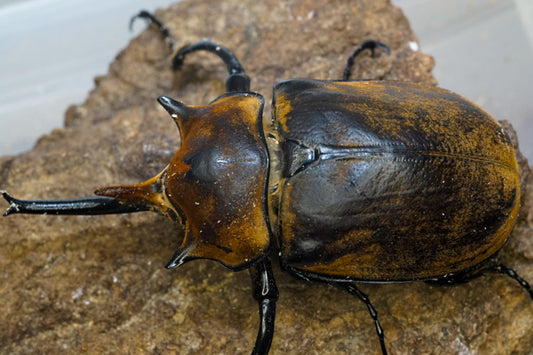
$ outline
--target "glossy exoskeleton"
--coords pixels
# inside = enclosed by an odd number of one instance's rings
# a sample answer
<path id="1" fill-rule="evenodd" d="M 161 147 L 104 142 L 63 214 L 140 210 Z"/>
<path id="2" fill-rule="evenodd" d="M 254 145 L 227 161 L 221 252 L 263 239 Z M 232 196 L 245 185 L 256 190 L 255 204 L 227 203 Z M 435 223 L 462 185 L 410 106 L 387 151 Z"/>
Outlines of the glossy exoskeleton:
<path id="1" fill-rule="evenodd" d="M 366 304 L 375 324 L 383 355 L 386 351 L 384 335 L 375 310 L 367 296 L 356 287 L 355 282 L 397 282 L 418 280 L 451 285 L 469 280 L 488 271 L 504 273 L 516 280 L 533 296 L 532 288 L 511 269 L 495 261 L 493 257 L 509 236 L 517 218 L 520 196 L 519 176 L 515 152 L 507 135 L 497 121 L 476 105 L 452 92 L 431 86 L 395 81 L 349 81 L 350 69 L 356 56 L 365 49 L 388 48 L 379 42 L 365 41 L 348 60 L 342 81 L 293 79 L 277 83 L 274 88 L 272 125 L 264 123 L 262 117 L 264 101 L 261 95 L 249 91 L 250 82 L 237 58 L 226 48 L 206 39 L 180 49 L 172 62 L 177 70 L 188 53 L 202 50 L 217 54 L 228 67 L 227 92 L 207 105 L 191 107 L 167 97 L 157 99 L 178 125 L 182 144 L 166 168 L 158 175 L 139 185 L 98 188 L 95 197 L 58 201 L 18 200 L 3 192 L 10 206 L 4 215 L 16 213 L 81 214 L 105 214 L 154 210 L 185 226 L 185 237 L 166 267 L 175 268 L 193 259 L 204 258 L 215 260 L 231 270 L 250 269 L 254 297 L 259 302 L 260 325 L 253 354 L 267 354 L 271 345 L 278 292 L 272 273 L 268 252 L 277 247 L 282 268 L 301 279 L 320 281 L 339 287 L 358 297 Z M 166 28 L 151 14 L 143 11 L 137 17 L 148 19 L 158 28 L 170 45 L 174 43 Z"/>

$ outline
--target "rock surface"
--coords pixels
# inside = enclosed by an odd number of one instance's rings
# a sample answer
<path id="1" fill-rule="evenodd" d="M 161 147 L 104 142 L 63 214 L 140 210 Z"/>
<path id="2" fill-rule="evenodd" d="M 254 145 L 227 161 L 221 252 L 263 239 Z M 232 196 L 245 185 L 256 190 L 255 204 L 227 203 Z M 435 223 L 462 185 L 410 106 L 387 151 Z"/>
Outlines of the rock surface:
<path id="1" fill-rule="evenodd" d="M 248 272 L 229 272 L 213 261 L 197 260 L 172 271 L 163 268 L 183 236 L 183 231 L 170 221 L 151 213 L 111 216 L 12 216 L 0 222 L 0 353 L 60 353 L 249 354 L 258 328 L 257 303 L 252 299 Z M 189 57 L 181 72 L 171 72 L 168 51 L 155 29 L 147 29 L 116 57 L 107 75 L 96 79 L 96 86 L 83 105 L 71 107 L 66 113 L 65 126 L 41 138 L 32 151 L 17 156 L 0 158 L 0 187 L 20 198 L 71 198 L 90 195 L 95 187 L 139 182 L 156 174 L 166 165 L 179 145 L 178 133 L 173 122 L 155 100 L 160 95 L 175 97 L 189 104 L 205 104 L 223 92 L 226 73 L 218 58 L 200 53 Z M 276 81 L 293 77 L 340 79 L 346 58 L 357 44 L 371 37 L 391 46 L 391 56 L 377 52 L 376 59 L 364 54 L 353 68 L 353 78 L 381 78 L 433 83 L 431 57 L 410 49 L 409 43 L 417 41 L 401 11 L 385 0 L 336 1 L 300 0 L 228 0 L 184 1 L 157 13 L 181 45 L 209 37 L 234 50 L 252 79 L 252 90 L 265 94 L 266 102 L 271 101 L 271 88 Z M 490 274 L 465 285 L 449 288 L 432 286 L 422 283 L 360 286 L 369 295 L 380 316 L 390 354 L 526 354 L 533 348 L 533 305 L 526 292 L 510 279 Z M 275 267 L 280 296 L 272 354 L 380 354 L 379 345 L 367 308 L 358 300 L 336 288 L 296 280 Z M 533 213 L 533 195 L 530 187 L 520 221 L 500 257 L 527 279 L 533 281 Z"/>

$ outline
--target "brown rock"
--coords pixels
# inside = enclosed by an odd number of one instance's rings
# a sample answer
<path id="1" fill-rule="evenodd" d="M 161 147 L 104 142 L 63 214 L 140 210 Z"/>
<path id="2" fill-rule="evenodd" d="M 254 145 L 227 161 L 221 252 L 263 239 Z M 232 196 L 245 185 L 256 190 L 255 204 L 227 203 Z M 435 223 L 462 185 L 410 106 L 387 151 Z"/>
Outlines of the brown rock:
<path id="1" fill-rule="evenodd" d="M 0 257 L 0 353 L 123 353 L 244 354 L 251 352 L 258 326 L 257 305 L 253 299 L 247 272 L 231 273 L 213 261 L 197 260 L 172 271 L 162 268 L 183 236 L 181 228 L 153 213 L 112 216 L 14 216 L 1 220 Z M 156 174 L 166 165 L 179 145 L 178 133 L 173 122 L 155 100 L 160 95 L 175 97 L 189 104 L 205 104 L 224 91 L 225 68 L 216 57 L 199 53 L 190 56 L 181 72 L 172 73 L 168 51 L 155 30 L 145 30 L 112 62 L 108 75 L 96 79 L 97 84 L 83 105 L 70 107 L 66 116 L 66 127 L 41 138 L 33 150 L 18 156 L 0 158 L 1 187 L 21 198 L 70 198 L 89 195 L 95 187 L 139 182 Z M 271 99 L 271 87 L 279 80 L 294 77 L 340 79 L 346 58 L 357 44 L 370 37 L 390 45 L 392 55 L 363 56 L 354 67 L 354 78 L 387 78 L 433 83 L 431 57 L 409 49 L 408 41 L 417 41 L 401 11 L 385 0 L 338 1 L 224 0 L 185 1 L 157 13 L 181 45 L 209 37 L 227 46 L 237 54 L 252 79 L 252 89 Z M 379 312 L 391 354 L 528 353 L 533 346 L 533 304 L 524 290 L 511 280 L 494 274 L 451 289 L 423 284 L 361 285 Z M 380 350 L 374 327 L 363 303 L 336 288 L 297 280 L 275 268 L 280 297 L 272 354 L 379 354 Z M 533 280 L 532 213 L 532 188 L 525 199 L 522 224 L 518 226 L 500 256 L 526 279 Z"/>

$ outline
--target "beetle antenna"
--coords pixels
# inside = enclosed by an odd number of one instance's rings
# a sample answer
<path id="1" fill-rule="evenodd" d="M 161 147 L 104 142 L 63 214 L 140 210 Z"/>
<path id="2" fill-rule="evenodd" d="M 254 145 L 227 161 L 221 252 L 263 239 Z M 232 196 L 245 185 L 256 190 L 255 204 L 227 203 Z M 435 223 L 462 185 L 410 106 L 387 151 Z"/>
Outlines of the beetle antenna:
<path id="1" fill-rule="evenodd" d="M 171 36 L 169 31 L 165 25 L 158 19 L 154 15 L 149 12 L 145 10 L 141 10 L 137 15 L 133 16 L 130 20 L 129 27 L 130 31 L 132 31 L 134 22 L 139 18 L 144 19 L 148 22 L 149 25 L 152 25 L 158 29 L 167 45 L 169 47 L 169 51 L 172 53 L 174 52 L 174 48 L 175 42 L 174 38 Z"/>
<path id="2" fill-rule="evenodd" d="M 492 270 L 499 273 L 504 274 L 510 277 L 518 282 L 529 294 L 532 299 L 533 299 L 533 290 L 529 283 L 518 275 L 514 270 L 502 264 L 497 264 L 492 267 Z"/>
<path id="3" fill-rule="evenodd" d="M 390 51 L 389 47 L 382 43 L 374 40 L 367 40 L 361 44 L 357 47 L 352 55 L 348 58 L 346 66 L 344 70 L 343 81 L 348 81 L 351 74 L 351 68 L 353 65 L 357 56 L 366 49 L 370 49 L 373 57 L 377 47 L 384 49 L 390 56 Z"/>

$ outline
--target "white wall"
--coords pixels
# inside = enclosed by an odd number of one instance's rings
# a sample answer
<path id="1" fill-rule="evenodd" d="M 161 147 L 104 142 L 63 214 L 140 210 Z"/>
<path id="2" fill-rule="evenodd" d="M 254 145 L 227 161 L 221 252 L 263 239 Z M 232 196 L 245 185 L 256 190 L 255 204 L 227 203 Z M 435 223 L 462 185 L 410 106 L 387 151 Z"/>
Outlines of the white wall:
<path id="1" fill-rule="evenodd" d="M 119 0 L 105 1 L 67 0 L 1 0 L 0 6 L 0 155 L 13 154 L 30 149 L 38 137 L 52 129 L 63 125 L 63 114 L 70 104 L 83 102 L 90 90 L 94 87 L 93 78 L 97 75 L 107 74 L 108 66 L 120 49 L 125 47 L 131 38 L 146 27 L 141 23 L 136 24 L 134 33 L 128 32 L 129 19 L 141 9 L 154 10 L 159 7 L 167 6 L 176 1 L 168 0 Z"/>

